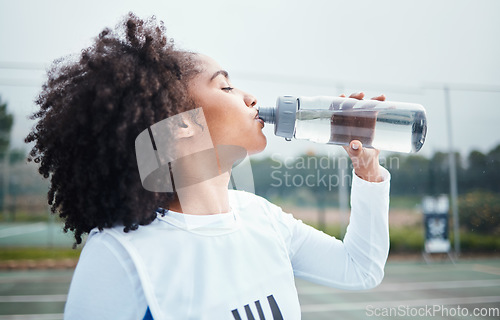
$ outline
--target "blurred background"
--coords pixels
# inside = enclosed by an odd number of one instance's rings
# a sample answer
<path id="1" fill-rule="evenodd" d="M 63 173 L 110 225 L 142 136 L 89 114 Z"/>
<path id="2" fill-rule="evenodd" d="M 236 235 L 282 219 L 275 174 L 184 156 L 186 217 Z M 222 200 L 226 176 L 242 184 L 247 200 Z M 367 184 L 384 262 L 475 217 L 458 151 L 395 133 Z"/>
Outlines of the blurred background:
<path id="1" fill-rule="evenodd" d="M 411 270 L 420 275 L 419 281 L 430 283 L 456 271 L 456 278 L 445 279 L 456 284 L 466 279 L 477 282 L 464 284 L 477 290 L 491 290 L 471 293 L 470 300 L 461 300 L 449 292 L 442 293 L 447 300 L 432 300 L 428 291 L 409 290 L 421 294 L 422 305 L 443 302 L 476 304 L 481 307 L 498 306 L 500 302 L 500 181 L 500 41 L 500 2 L 493 0 L 428 0 L 280 1 L 276 0 L 230 1 L 86 1 L 75 3 L 67 1 L 2 1 L 0 5 L 0 268 L 0 318 L 33 314 L 39 319 L 60 318 L 70 277 L 81 248 L 72 249 L 72 235 L 63 233 L 60 221 L 50 213 L 46 203 L 47 181 L 40 178 L 34 165 L 24 161 L 30 148 L 23 140 L 34 124 L 28 117 L 36 110 L 34 102 L 45 79 L 46 71 L 56 58 L 81 52 L 104 27 L 115 27 L 130 10 L 143 18 L 154 15 L 165 23 L 168 37 L 174 39 L 178 47 L 212 56 L 228 71 L 234 85 L 256 96 L 261 107 L 274 105 L 277 96 L 286 94 L 304 96 L 348 94 L 363 91 L 368 98 L 384 93 L 388 100 L 420 103 L 427 109 L 428 135 L 422 151 L 413 155 L 382 153 L 381 162 L 392 173 L 390 222 L 391 248 L 387 279 L 395 285 Z M 272 125 L 266 125 L 268 147 L 263 153 L 251 157 L 256 193 L 265 196 L 299 218 L 341 239 L 348 221 L 350 164 L 341 147 L 321 145 L 303 141 L 288 142 L 274 136 Z M 363 304 L 317 309 L 305 283 L 304 319 L 329 319 L 330 312 L 349 309 L 351 319 L 366 316 Z M 441 218 L 443 229 L 436 234 L 444 246 L 432 246 L 431 220 Z M 45 284 L 36 288 L 21 289 L 26 282 Z M 437 205 L 438 199 L 445 199 L 445 205 Z M 437 268 L 427 274 L 429 265 Z M 400 288 L 383 292 L 402 292 Z"/>

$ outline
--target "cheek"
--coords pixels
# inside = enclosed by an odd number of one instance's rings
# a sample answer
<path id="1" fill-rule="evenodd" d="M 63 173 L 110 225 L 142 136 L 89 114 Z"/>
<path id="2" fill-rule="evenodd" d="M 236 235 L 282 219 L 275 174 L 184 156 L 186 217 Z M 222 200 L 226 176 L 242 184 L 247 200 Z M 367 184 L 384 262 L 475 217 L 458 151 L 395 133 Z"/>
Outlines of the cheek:
<path id="1" fill-rule="evenodd" d="M 208 125 L 211 130 L 215 130 L 220 131 L 227 127 L 228 128 L 241 122 L 242 116 L 241 110 L 233 107 L 229 104 L 224 104 L 224 101 L 218 101 L 216 100 L 209 104 L 205 104 L 203 107 L 204 114 Z"/>
<path id="2" fill-rule="evenodd" d="M 214 144 L 220 143 L 222 138 L 228 135 L 228 133 L 232 130 L 231 125 L 232 121 L 230 116 L 226 112 L 222 112 L 216 108 L 203 107 L 205 118 L 208 128 L 209 132 Z"/>
<path id="3" fill-rule="evenodd" d="M 255 130 L 254 123 L 251 119 L 251 114 L 247 107 L 239 100 L 235 97 L 214 95 L 207 94 L 200 103 L 203 109 L 204 115 L 214 144 L 235 144 L 240 145 L 245 143 L 245 141 L 250 140 Z"/>
<path id="4" fill-rule="evenodd" d="M 207 118 L 207 123 L 209 127 L 211 137 L 214 145 L 222 144 L 223 145 L 240 145 L 245 144 L 245 142 L 249 137 L 249 126 L 238 119 L 241 115 L 228 113 L 229 112 L 223 112 L 216 115 L 212 114 L 208 120 Z"/>

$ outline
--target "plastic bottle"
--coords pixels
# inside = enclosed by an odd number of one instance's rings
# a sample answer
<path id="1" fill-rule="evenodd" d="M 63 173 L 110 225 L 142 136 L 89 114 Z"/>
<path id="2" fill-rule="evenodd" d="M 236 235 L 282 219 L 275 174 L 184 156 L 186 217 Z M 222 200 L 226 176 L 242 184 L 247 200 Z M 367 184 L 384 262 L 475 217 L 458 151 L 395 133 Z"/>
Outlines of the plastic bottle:
<path id="1" fill-rule="evenodd" d="M 292 138 L 308 140 L 320 143 L 340 145 L 347 145 L 354 139 L 360 140 L 365 147 L 397 152 L 411 153 L 418 152 L 423 146 L 427 130 L 427 124 L 425 110 L 422 105 L 411 103 L 370 100 L 359 100 L 351 98 L 333 97 L 327 96 L 307 97 L 279 96 L 275 107 L 269 108 L 259 107 L 259 117 L 266 123 L 274 124 L 275 134 L 288 140 Z"/>

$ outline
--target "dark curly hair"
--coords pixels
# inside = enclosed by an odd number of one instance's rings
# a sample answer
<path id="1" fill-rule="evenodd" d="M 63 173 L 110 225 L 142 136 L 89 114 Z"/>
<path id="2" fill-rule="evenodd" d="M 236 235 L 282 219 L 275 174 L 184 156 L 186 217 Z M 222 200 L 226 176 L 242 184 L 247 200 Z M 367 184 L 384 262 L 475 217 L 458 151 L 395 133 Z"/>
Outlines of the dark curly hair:
<path id="1" fill-rule="evenodd" d="M 126 232 L 150 223 L 155 219 L 157 206 L 167 207 L 175 197 L 175 193 L 155 193 L 146 191 L 141 184 L 135 156 L 135 140 L 139 133 L 155 123 L 173 115 L 195 107 L 187 93 L 187 81 L 198 72 L 194 54 L 174 48 L 173 39 L 167 39 L 163 22 L 159 22 L 153 17 L 143 21 L 130 12 L 115 30 L 104 29 L 89 48 L 84 49 L 77 59 L 68 57 L 55 61 L 48 73 L 48 78 L 36 102 L 41 109 L 30 117 L 38 121 L 25 140 L 26 144 L 35 142 L 27 160 L 39 163 L 39 173 L 51 181 L 48 202 L 53 213 L 57 213 L 65 222 L 64 231 L 73 231 L 77 244 L 82 243 L 82 235 L 95 227 L 103 229 L 122 222 Z"/>

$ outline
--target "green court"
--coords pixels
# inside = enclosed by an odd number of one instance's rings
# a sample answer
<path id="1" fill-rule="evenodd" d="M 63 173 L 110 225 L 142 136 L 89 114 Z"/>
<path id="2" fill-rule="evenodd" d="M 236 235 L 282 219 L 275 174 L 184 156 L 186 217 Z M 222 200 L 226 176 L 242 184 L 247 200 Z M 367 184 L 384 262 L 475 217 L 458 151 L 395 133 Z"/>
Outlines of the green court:
<path id="1" fill-rule="evenodd" d="M 303 281 L 297 281 L 297 285 L 303 312 L 303 319 L 355 319 L 378 318 L 382 319 L 393 318 L 411 318 L 420 317 L 424 319 L 478 319 L 483 318 L 500 319 L 500 260 L 495 258 L 490 260 L 464 261 L 428 264 L 424 262 L 388 262 L 386 269 L 386 275 L 382 284 L 374 289 L 360 292 L 335 290 L 307 283 Z"/>
<path id="2" fill-rule="evenodd" d="M 5 247 L 62 247 L 71 248 L 74 241 L 74 239 L 71 233 L 64 233 L 62 229 L 63 225 L 52 221 L 53 222 L 10 223 L 0 223 L 0 248 Z"/>
<path id="3" fill-rule="evenodd" d="M 422 261 L 402 262 L 389 261 L 386 268 L 386 275 L 382 284 L 375 289 L 364 291 L 343 291 L 320 286 L 297 279 L 297 286 L 302 307 L 302 319 L 358 319 L 377 318 L 381 319 L 394 318 L 449 319 L 500 319 L 500 259 L 466 260 L 451 261 L 428 264 Z M 8 271 L 0 272 L 0 319 L 62 319 L 65 300 L 73 270 L 48 270 L 46 271 Z"/>

